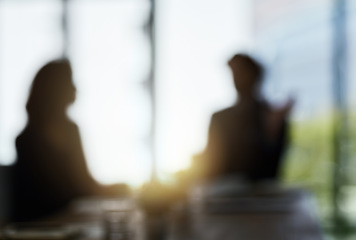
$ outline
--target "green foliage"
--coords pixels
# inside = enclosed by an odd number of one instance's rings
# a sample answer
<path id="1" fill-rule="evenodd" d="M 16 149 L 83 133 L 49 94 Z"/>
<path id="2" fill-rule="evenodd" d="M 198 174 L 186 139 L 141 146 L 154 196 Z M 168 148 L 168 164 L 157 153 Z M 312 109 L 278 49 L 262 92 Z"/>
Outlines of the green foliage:
<path id="1" fill-rule="evenodd" d="M 320 210 L 324 216 L 330 214 L 331 206 L 331 188 L 333 172 L 333 119 L 331 114 L 318 117 L 308 120 L 292 122 L 290 132 L 290 145 L 285 157 L 285 161 L 283 169 L 283 180 L 287 183 L 300 185 L 308 189 L 316 195 L 317 200 Z"/>

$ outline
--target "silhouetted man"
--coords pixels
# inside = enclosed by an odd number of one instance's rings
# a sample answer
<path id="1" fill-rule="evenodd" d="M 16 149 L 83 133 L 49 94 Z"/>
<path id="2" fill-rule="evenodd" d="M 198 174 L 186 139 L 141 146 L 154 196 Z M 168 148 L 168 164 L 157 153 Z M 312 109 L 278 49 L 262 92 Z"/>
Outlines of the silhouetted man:
<path id="1" fill-rule="evenodd" d="M 283 151 L 286 144 L 286 118 L 292 106 L 292 101 L 288 102 L 285 106 L 279 109 L 274 109 L 269 106 L 267 102 L 263 100 L 260 92 L 260 88 L 263 76 L 263 69 L 257 62 L 247 55 L 236 54 L 228 63 L 233 75 L 234 82 L 238 95 L 238 102 L 233 106 L 215 113 L 212 115 L 209 131 L 208 142 L 204 154 L 206 174 L 209 179 L 230 175 L 237 175 L 251 181 L 255 181 L 265 179 L 274 179 L 278 176 L 278 172 Z"/>

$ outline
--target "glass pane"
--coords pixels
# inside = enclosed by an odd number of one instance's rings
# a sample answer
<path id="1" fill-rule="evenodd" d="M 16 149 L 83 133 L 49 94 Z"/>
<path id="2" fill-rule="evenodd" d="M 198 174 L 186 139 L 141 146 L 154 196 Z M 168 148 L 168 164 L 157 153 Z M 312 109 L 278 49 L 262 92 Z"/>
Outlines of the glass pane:
<path id="1" fill-rule="evenodd" d="M 283 101 L 290 97 L 295 98 L 296 102 L 293 109 L 290 133 L 290 147 L 284 162 L 284 182 L 301 185 L 311 190 L 316 194 L 320 209 L 326 216 L 331 212 L 331 186 L 333 166 L 333 143 L 332 139 L 333 129 L 333 70 L 332 66 L 333 46 L 332 1 L 328 0 L 288 2 L 277 0 L 257 1 L 254 10 L 256 52 L 266 64 L 268 68 L 265 90 L 267 97 L 277 102 Z"/>
<path id="2" fill-rule="evenodd" d="M 104 183 L 109 183 L 121 181 L 136 185 L 148 179 L 150 172 L 150 155 L 148 141 L 150 122 L 150 102 L 144 82 L 149 71 L 149 47 L 144 30 L 144 25 L 147 20 L 150 2 L 143 0 L 99 1 L 72 0 L 69 5 L 70 47 L 70 58 L 73 64 L 75 82 L 78 90 L 77 101 L 71 110 L 71 114 L 80 128 L 89 167 L 94 177 Z"/>
<path id="3" fill-rule="evenodd" d="M 62 48 L 60 26 L 60 21 L 61 8 L 60 1 L 8 1 L 0 1 L 0 107 L 0 164 L 8 164 L 13 163 L 16 157 L 15 143 L 15 139 L 26 123 L 26 115 L 25 106 L 28 95 L 28 90 L 36 72 L 43 65 L 52 59 L 60 57 L 62 52 Z"/>
<path id="4" fill-rule="evenodd" d="M 344 145 L 348 151 L 348 158 L 346 164 L 347 182 L 347 186 L 343 187 L 343 191 L 342 191 L 344 199 L 344 203 L 343 207 L 344 213 L 351 221 L 355 221 L 356 211 L 356 178 L 355 174 L 356 164 L 356 117 L 356 96 L 354 93 L 356 89 L 356 83 L 355 79 L 356 75 L 356 69 L 354 68 L 354 64 L 356 60 L 356 46 L 354 43 L 356 39 L 356 15 L 354 14 L 356 10 L 356 1 L 348 0 L 346 6 L 346 11 L 347 10 L 345 15 L 346 19 L 346 51 L 347 57 L 346 74 L 345 74 L 347 82 L 346 85 L 346 95 L 348 102 L 348 137 L 349 143 Z"/>
<path id="5" fill-rule="evenodd" d="M 163 0 L 158 1 L 157 36 L 158 61 L 157 66 L 157 147 L 158 167 L 162 177 L 167 177 L 169 174 L 188 167 L 191 161 L 192 156 L 202 151 L 205 146 L 210 118 L 213 112 L 234 103 L 235 99 L 235 93 L 231 76 L 227 64 L 228 59 L 237 51 L 249 46 L 249 1 L 221 0 L 208 1 L 204 0 Z"/>

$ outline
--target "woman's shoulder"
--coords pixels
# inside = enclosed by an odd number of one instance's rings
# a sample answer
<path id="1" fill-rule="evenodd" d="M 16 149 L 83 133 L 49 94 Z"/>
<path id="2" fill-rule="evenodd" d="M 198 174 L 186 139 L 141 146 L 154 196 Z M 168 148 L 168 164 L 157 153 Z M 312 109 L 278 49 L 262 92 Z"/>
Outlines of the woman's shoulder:
<path id="1" fill-rule="evenodd" d="M 39 130 L 35 128 L 30 126 L 26 126 L 20 133 L 16 138 L 15 141 L 16 145 L 23 142 L 27 142 L 29 141 L 31 142 L 36 141 L 36 140 L 40 134 L 40 132 Z"/>
<path id="2" fill-rule="evenodd" d="M 72 120 L 68 118 L 68 119 L 65 120 L 62 125 L 65 129 L 66 128 L 67 131 L 74 132 L 78 132 L 79 130 L 79 128 L 77 124 Z"/>

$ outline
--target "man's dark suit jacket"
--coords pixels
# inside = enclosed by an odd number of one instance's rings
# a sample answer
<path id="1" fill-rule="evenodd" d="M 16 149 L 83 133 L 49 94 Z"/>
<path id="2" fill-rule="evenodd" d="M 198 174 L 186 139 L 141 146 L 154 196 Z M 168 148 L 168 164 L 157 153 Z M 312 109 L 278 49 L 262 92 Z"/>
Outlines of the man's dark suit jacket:
<path id="1" fill-rule="evenodd" d="M 204 155 L 208 177 L 212 178 L 225 175 L 238 174 L 245 177 L 250 180 L 273 179 L 277 177 L 283 150 L 285 148 L 286 136 L 286 121 L 281 124 L 276 141 L 271 141 L 267 135 L 266 118 L 268 113 L 272 111 L 267 104 L 261 101 L 254 101 L 247 104 L 237 104 L 229 108 L 214 113 L 211 119 L 207 146 Z"/>

